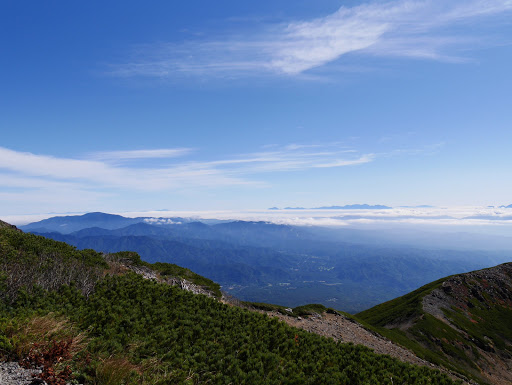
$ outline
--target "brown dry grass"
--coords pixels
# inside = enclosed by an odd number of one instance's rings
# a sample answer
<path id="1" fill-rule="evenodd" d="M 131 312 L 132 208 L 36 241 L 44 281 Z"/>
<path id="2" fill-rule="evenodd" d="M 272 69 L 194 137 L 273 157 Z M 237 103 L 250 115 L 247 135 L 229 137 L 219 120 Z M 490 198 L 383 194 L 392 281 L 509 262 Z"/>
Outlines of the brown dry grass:
<path id="1" fill-rule="evenodd" d="M 27 368 L 35 366 L 44 367 L 38 377 L 50 385 L 65 385 L 72 373 L 72 366 L 88 364 L 88 356 L 84 357 L 79 354 L 85 350 L 88 342 L 85 334 L 79 331 L 67 318 L 50 313 L 44 316 L 32 316 L 22 320 L 12 321 L 5 329 L 6 335 L 12 342 L 12 358 L 19 360 L 20 364 Z"/>
<path id="2" fill-rule="evenodd" d="M 124 357 L 110 357 L 101 361 L 96 368 L 95 385 L 123 385 L 129 383 L 131 377 L 135 374 L 140 374 L 140 368 L 137 366 L 131 363 Z"/>
<path id="3" fill-rule="evenodd" d="M 73 356 L 84 349 L 87 344 L 85 333 L 79 333 L 66 318 L 56 316 L 53 312 L 43 316 L 34 316 L 21 324 L 9 326 L 6 331 L 8 336 L 12 338 L 14 350 L 14 354 L 18 357 L 26 356 L 34 344 L 38 344 L 41 346 L 50 345 L 53 341 L 71 340 L 70 352 Z"/>

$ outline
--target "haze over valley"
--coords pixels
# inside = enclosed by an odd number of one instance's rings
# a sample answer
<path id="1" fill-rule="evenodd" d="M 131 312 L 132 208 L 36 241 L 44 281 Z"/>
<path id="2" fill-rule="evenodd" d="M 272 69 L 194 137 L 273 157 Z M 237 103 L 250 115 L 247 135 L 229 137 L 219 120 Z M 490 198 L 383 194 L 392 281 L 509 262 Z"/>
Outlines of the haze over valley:
<path id="1" fill-rule="evenodd" d="M 242 300 L 257 302 L 269 302 L 293 307 L 308 303 L 319 303 L 332 308 L 354 313 L 407 293 L 427 283 L 448 275 L 470 271 L 509 261 L 512 250 L 512 237 L 464 232 L 459 230 L 428 232 L 422 227 L 416 228 L 409 223 L 406 230 L 391 226 L 384 230 L 375 228 L 366 229 L 337 226 L 329 227 L 281 224 L 261 221 L 202 220 L 179 217 L 128 217 L 99 213 L 91 213 L 80 216 L 68 216 L 54 217 L 22 226 L 21 229 L 74 245 L 81 249 L 92 249 L 103 252 L 136 251 L 148 262 L 167 262 L 186 267 L 221 284 L 224 291 Z M 372 212 L 365 215 L 376 215 Z"/>

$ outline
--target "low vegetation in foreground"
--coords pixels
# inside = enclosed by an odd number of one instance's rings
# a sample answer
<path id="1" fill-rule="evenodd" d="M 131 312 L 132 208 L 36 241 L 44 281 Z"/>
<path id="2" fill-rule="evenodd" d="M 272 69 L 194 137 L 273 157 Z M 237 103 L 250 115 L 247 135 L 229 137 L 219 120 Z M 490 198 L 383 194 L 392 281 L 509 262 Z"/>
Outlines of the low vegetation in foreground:
<path id="1" fill-rule="evenodd" d="M 41 377 L 51 385 L 59 385 L 71 380 L 87 384 L 366 384 L 453 384 L 452 380 L 438 371 L 403 363 L 388 356 L 381 356 L 362 346 L 344 344 L 296 329 L 265 315 L 221 303 L 213 296 L 197 295 L 167 284 L 144 278 L 111 262 L 128 257 L 138 259 L 135 254 L 106 256 L 90 250 L 80 251 L 66 244 L 24 233 L 5 225 L 0 228 L 0 264 L 2 285 L 0 307 L 0 352 L 4 359 L 17 360 L 27 366 L 43 366 Z M 178 267 L 161 264 L 152 268 L 165 274 L 184 273 Z"/>

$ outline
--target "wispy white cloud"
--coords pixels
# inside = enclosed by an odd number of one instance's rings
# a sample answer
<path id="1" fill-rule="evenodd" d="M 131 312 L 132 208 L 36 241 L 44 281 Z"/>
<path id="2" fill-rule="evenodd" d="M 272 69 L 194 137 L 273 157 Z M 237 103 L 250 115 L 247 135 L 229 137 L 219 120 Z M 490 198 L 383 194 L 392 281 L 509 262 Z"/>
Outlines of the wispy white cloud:
<path id="1" fill-rule="evenodd" d="M 97 161 L 59 158 L 46 155 L 40 155 L 27 152 L 20 152 L 0 147 L 0 168 L 20 175 L 53 178 L 60 180 L 80 180 L 78 179 L 114 180 L 118 179 L 115 170 L 104 163 Z"/>
<path id="2" fill-rule="evenodd" d="M 179 157 L 187 155 L 194 150 L 190 148 L 174 148 L 172 149 L 160 149 L 142 150 L 120 151 L 99 152 L 91 154 L 92 159 L 105 160 L 119 160 L 142 159 L 169 158 Z"/>
<path id="3" fill-rule="evenodd" d="M 91 188 L 117 188 L 144 191 L 175 189 L 180 186 L 207 185 L 215 186 L 224 185 L 247 184 L 248 182 L 217 170 L 205 164 L 200 167 L 191 167 L 185 164 L 177 164 L 172 167 L 159 168 L 158 166 L 141 168 L 126 167 L 107 160 L 95 160 L 64 158 L 16 151 L 0 147 L 0 170 L 4 170 L 17 177 L 17 181 L 5 178 L 5 182 L 11 181 L 18 185 L 22 181 L 26 186 L 30 180 L 35 187 L 41 187 L 41 184 L 57 183 L 74 184 Z"/>
<path id="4" fill-rule="evenodd" d="M 321 163 L 314 166 L 316 168 L 323 168 L 340 167 L 344 166 L 357 165 L 371 162 L 375 159 L 375 155 L 373 154 L 365 154 L 365 155 L 358 157 L 360 158 L 349 160 L 336 160 L 331 162 L 325 163 Z"/>
<path id="5" fill-rule="evenodd" d="M 355 150 L 347 150 L 344 146 L 320 145 L 302 145 L 294 144 L 270 151 L 261 152 L 241 155 L 230 159 L 209 162 L 208 164 L 221 167 L 225 166 L 229 166 L 232 171 L 243 173 L 255 173 L 274 172 L 297 171 L 318 168 L 331 168 L 355 165 L 372 162 L 375 158 L 373 154 L 362 154 Z"/>
<path id="6" fill-rule="evenodd" d="M 375 1 L 352 7 L 343 6 L 333 14 L 311 20 L 296 21 L 287 24 L 269 25 L 245 37 L 195 40 L 180 44 L 164 43 L 139 47 L 131 60 L 123 64 L 114 65 L 110 73 L 119 76 L 144 76 L 164 78 L 187 75 L 216 75 L 231 77 L 264 74 L 276 74 L 297 75 L 332 62 L 347 54 L 356 52 L 369 55 L 408 57 L 451 61 L 462 60 L 457 49 L 471 47 L 482 43 L 482 37 L 474 35 L 474 24 L 483 21 L 493 21 L 493 16 L 511 15 L 512 0 L 400 0 L 387 2 Z"/>
<path id="7" fill-rule="evenodd" d="M 275 148 L 271 151 L 251 153 L 207 161 L 186 161 L 182 159 L 175 159 L 169 164 L 169 157 L 189 154 L 189 149 L 157 150 L 142 150 L 104 153 L 91 155 L 91 159 L 75 159 L 22 152 L 0 147 L 0 175 L 2 182 L 0 193 L 11 194 L 6 188 L 27 190 L 54 191 L 72 190 L 77 191 L 172 191 L 196 187 L 215 188 L 225 186 L 246 185 L 255 186 L 264 184 L 257 175 L 262 173 L 301 171 L 321 167 L 338 167 L 356 165 L 371 162 L 374 157 L 370 154 L 350 153 L 344 148 L 324 148 L 295 145 L 290 147 Z M 152 158 L 152 163 L 141 166 L 118 162 L 123 159 L 137 160 Z M 165 159 L 165 166 L 158 162 L 161 158 Z"/>

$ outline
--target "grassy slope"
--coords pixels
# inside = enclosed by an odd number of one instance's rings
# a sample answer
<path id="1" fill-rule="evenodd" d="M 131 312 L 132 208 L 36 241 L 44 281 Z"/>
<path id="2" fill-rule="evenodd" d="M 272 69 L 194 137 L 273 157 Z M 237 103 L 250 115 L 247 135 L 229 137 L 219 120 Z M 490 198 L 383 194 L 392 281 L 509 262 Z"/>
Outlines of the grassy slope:
<path id="1" fill-rule="evenodd" d="M 8 283 L 25 269 L 9 269 L 15 263 L 22 267 L 39 266 L 13 296 L 3 296 L 0 302 L 0 353 L 13 359 L 47 360 L 58 375 L 65 377 L 70 370 L 82 382 L 100 384 L 234 383 L 269 384 L 388 384 L 397 383 L 420 384 L 453 384 L 450 379 L 436 371 L 402 363 L 389 357 L 376 355 L 365 347 L 343 344 L 290 327 L 274 319 L 242 309 L 225 305 L 211 298 L 186 292 L 177 288 L 143 279 L 132 273 L 112 277 L 93 274 L 82 279 L 95 279 L 93 292 L 83 292 L 74 282 L 66 283 L 68 269 L 58 268 L 63 263 L 81 268 L 88 266 L 93 273 L 106 267 L 101 255 L 92 251 L 80 252 L 70 246 L 6 228 L 0 228 L 0 261 L 4 282 Z M 37 278 L 42 270 L 50 280 L 64 282 L 57 287 L 42 288 L 48 283 Z M 180 268 L 168 267 L 174 272 Z M 305 311 L 318 310 L 314 307 Z"/>
<path id="2" fill-rule="evenodd" d="M 442 279 L 422 287 L 415 291 L 404 296 L 371 308 L 356 315 L 357 319 L 367 323 L 374 327 L 382 334 L 415 352 L 418 356 L 456 371 L 482 383 L 487 381 L 481 372 L 487 363 L 481 357 L 482 351 L 495 353 L 504 358 L 510 358 L 512 351 L 512 307 L 501 299 L 493 298 L 481 293 L 480 288 L 488 284 L 474 275 L 465 274 Z M 442 285 L 447 279 L 463 282 L 459 285 L 467 294 L 458 299 L 461 305 L 448 307 L 442 310 L 449 321 L 450 325 L 423 311 L 421 303 L 423 298 Z M 503 291 L 500 295 L 504 298 L 512 298 L 512 293 Z"/>

